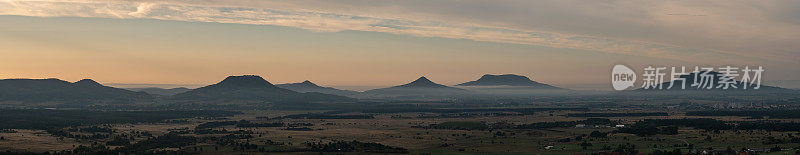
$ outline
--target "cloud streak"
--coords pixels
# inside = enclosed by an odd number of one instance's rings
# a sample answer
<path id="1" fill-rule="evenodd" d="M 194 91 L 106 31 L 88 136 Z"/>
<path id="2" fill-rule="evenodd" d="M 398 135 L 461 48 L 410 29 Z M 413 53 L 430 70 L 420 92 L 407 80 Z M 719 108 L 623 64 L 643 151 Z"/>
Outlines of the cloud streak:
<path id="1" fill-rule="evenodd" d="M 783 39 L 799 39 L 787 35 L 770 31 L 743 31 L 741 34 L 759 38 L 748 38 L 731 41 L 712 37 L 703 37 L 697 41 L 703 44 L 682 43 L 680 38 L 689 38 L 695 34 L 681 34 L 669 33 L 682 28 L 687 30 L 714 27 L 718 25 L 706 25 L 698 19 L 716 15 L 727 10 L 716 10 L 696 11 L 684 4 L 667 4 L 657 5 L 661 12 L 641 12 L 652 8 L 645 8 L 639 4 L 618 3 L 607 7 L 632 7 L 628 11 L 611 13 L 602 11 L 590 16 L 584 13 L 550 11 L 557 14 L 545 18 L 537 12 L 498 4 L 467 3 L 453 8 L 426 9 L 429 2 L 412 0 L 394 3 L 383 1 L 317 1 L 313 0 L 281 1 L 270 1 L 242 0 L 220 1 L 213 0 L 201 1 L 167 0 L 163 1 L 96 0 L 0 0 L 0 15 L 12 15 L 46 17 L 87 17 L 128 19 L 133 18 L 184 21 L 287 26 L 323 32 L 360 31 L 380 32 L 427 37 L 436 37 L 564 48 L 700 62 L 707 61 L 710 57 L 739 62 L 749 58 L 755 58 L 773 61 L 791 62 L 797 59 L 797 53 L 785 51 L 800 50 L 794 41 L 787 41 Z M 720 46 L 743 40 L 761 38 L 774 41 L 767 43 L 752 42 L 758 46 Z M 739 25 L 736 29 L 716 28 L 717 32 L 705 32 L 710 35 L 721 35 L 729 31 L 758 29 L 762 27 L 748 25 Z M 523 6 L 556 7 L 567 5 L 560 1 L 549 3 L 543 6 L 522 1 L 508 0 L 507 5 L 519 4 Z M 626 28 L 619 29 L 613 24 L 601 22 L 595 27 L 581 27 L 596 19 L 626 24 Z M 762 54 L 735 50 L 740 49 L 752 50 L 772 44 L 780 48 L 766 48 L 774 53 Z M 725 18 L 714 18 L 725 24 L 738 24 Z M 576 25 L 559 26 L 559 19 L 563 19 Z M 786 29 L 797 28 L 796 25 L 787 24 L 776 28 Z M 472 15 L 465 11 L 472 11 L 488 14 L 488 16 Z M 583 10 L 600 10 L 597 8 L 582 8 L 580 4 L 575 6 Z M 798 34 L 797 31 L 785 31 L 788 35 Z M 645 24 L 649 22 L 665 22 L 655 25 Z M 717 42 L 710 42 L 701 39 L 722 40 Z M 685 15 L 693 15 L 687 18 L 677 17 Z M 593 20 L 580 20 L 582 16 Z M 625 35 L 631 31 L 638 32 L 631 35 Z M 482 10 L 471 7 L 484 6 Z M 596 4 L 595 6 L 608 6 L 605 4 Z M 526 16 L 531 16 L 530 21 L 526 20 Z M 439 10 L 454 10 L 448 12 Z"/>

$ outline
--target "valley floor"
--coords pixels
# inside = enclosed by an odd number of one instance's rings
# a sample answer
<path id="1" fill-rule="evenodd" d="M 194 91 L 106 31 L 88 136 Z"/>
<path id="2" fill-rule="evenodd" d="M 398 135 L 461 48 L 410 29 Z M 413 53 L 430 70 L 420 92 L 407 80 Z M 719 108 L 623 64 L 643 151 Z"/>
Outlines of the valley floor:
<path id="1" fill-rule="evenodd" d="M 236 115 L 214 118 L 188 118 L 150 123 L 133 123 L 74 126 L 57 129 L 38 130 L 34 129 L 7 129 L 0 133 L 0 150 L 7 152 L 42 152 L 61 153 L 120 152 L 177 152 L 206 154 L 313 153 L 319 152 L 360 153 L 467 154 L 598 154 L 614 152 L 625 154 L 639 153 L 650 154 L 678 151 L 684 154 L 690 153 L 737 152 L 793 154 L 800 146 L 800 131 L 750 130 L 717 130 L 699 129 L 687 126 L 677 126 L 676 133 L 645 135 L 620 132 L 621 125 L 631 126 L 644 119 L 660 119 L 709 118 L 722 121 L 756 121 L 751 118 L 735 116 L 688 116 L 681 112 L 659 111 L 625 110 L 612 112 L 617 114 L 650 113 L 659 116 L 599 117 L 591 118 L 573 117 L 569 114 L 585 114 L 594 111 L 553 110 L 522 114 L 511 112 L 474 112 L 452 113 L 413 112 L 393 113 L 326 113 L 322 111 L 269 111 L 249 110 Z M 544 127 L 519 127 L 524 124 L 540 125 L 547 124 L 542 122 L 554 123 L 559 125 Z M 585 120 L 598 119 L 609 123 L 592 124 Z M 795 122 L 795 119 L 780 119 L 785 122 Z M 664 112 L 670 115 L 662 115 L 656 112 Z M 658 130 L 667 130 L 659 126 Z"/>

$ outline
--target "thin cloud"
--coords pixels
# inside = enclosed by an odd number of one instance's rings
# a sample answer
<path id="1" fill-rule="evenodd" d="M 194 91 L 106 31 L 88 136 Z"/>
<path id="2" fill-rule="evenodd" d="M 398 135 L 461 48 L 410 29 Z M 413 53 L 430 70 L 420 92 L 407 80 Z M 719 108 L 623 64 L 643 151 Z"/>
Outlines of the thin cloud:
<path id="1" fill-rule="evenodd" d="M 710 57 L 725 57 L 729 60 L 741 61 L 748 57 L 754 57 L 746 54 L 715 49 L 694 48 L 650 41 L 637 41 L 592 35 L 583 35 L 531 28 L 505 23 L 487 23 L 440 20 L 425 17 L 409 18 L 404 16 L 374 15 L 364 13 L 338 12 L 320 9 L 297 7 L 302 4 L 290 4 L 268 1 L 235 0 L 231 1 L 184 1 L 178 0 L 156 1 L 143 1 L 109 0 L 105 1 L 83 0 L 56 1 L 52 0 L 0 0 L 0 15 L 12 15 L 46 17 L 68 17 L 133 18 L 185 21 L 287 26 L 323 32 L 354 31 L 367 31 L 419 36 L 424 37 L 436 37 L 504 43 L 520 44 L 595 51 L 618 54 L 622 54 L 700 62 Z M 758 58 L 780 61 L 792 61 L 791 58 L 777 58 L 764 56 Z M 665 14 L 669 16 L 697 15 L 699 14 Z M 252 6 L 243 5 L 248 3 L 256 3 Z M 686 20 L 669 18 L 667 20 Z"/>

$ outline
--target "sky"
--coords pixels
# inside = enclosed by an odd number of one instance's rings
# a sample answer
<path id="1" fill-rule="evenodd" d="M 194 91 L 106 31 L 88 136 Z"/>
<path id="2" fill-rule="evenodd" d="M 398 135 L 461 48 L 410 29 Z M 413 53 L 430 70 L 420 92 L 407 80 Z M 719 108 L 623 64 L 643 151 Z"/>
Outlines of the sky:
<path id="1" fill-rule="evenodd" d="M 58 78 L 70 81 L 90 78 L 102 83 L 133 84 L 202 85 L 218 82 L 229 75 L 257 74 L 274 83 L 300 82 L 306 80 L 329 86 L 386 86 L 407 83 L 422 75 L 442 84 L 456 84 L 477 79 L 484 74 L 518 74 L 528 76 L 537 81 L 568 88 L 609 87 L 610 69 L 617 64 L 625 64 L 638 71 L 647 66 L 765 66 L 765 81 L 800 82 L 800 1 L 776 0 L 732 0 L 650 1 L 606 0 L 579 1 L 573 0 L 401 0 L 136 0 L 0 0 L 0 78 Z"/>

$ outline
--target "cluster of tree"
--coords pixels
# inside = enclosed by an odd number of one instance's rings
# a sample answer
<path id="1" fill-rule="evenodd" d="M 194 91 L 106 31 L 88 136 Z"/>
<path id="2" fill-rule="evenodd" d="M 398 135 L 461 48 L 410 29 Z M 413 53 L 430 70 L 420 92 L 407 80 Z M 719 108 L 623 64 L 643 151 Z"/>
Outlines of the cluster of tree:
<path id="1" fill-rule="evenodd" d="M 225 135 L 220 138 L 227 139 L 247 139 L 252 138 L 254 137 L 250 134 L 227 134 L 229 135 Z"/>
<path id="2" fill-rule="evenodd" d="M 73 133 L 66 130 L 60 129 L 51 128 L 46 130 L 45 131 L 53 136 L 58 137 L 63 137 L 76 139 L 91 140 L 107 139 L 112 135 L 108 133 L 102 133 L 82 134 L 73 134 Z"/>
<path id="3" fill-rule="evenodd" d="M 645 136 L 661 134 L 666 135 L 671 135 L 678 134 L 678 127 L 674 126 L 666 126 L 660 127 L 654 124 L 643 124 L 641 125 L 632 125 L 628 127 L 618 129 L 617 132 L 622 133 L 626 133 L 635 134 L 639 136 Z"/>
<path id="4" fill-rule="evenodd" d="M 490 126 L 483 122 L 469 121 L 454 121 L 452 122 L 446 122 L 435 124 L 431 124 L 427 127 L 433 129 L 441 129 L 460 130 L 484 130 L 490 128 L 488 127 Z"/>
<path id="5" fill-rule="evenodd" d="M 420 115 L 415 118 L 419 118 L 423 119 L 427 118 L 464 118 L 485 117 L 490 117 L 511 116 L 517 116 L 524 115 L 524 114 L 509 112 L 481 112 L 477 113 L 443 113 L 436 115 Z M 393 116 L 392 118 L 404 118 L 402 117 L 397 117 Z M 412 117 L 406 117 L 406 119 L 407 119 Z"/>
<path id="6" fill-rule="evenodd" d="M 288 127 L 282 130 L 297 131 L 311 131 L 315 130 L 307 127 Z"/>
<path id="7" fill-rule="evenodd" d="M 627 143 L 629 144 L 619 144 L 615 147 L 609 146 L 604 146 L 603 150 L 609 151 L 607 152 L 601 152 L 596 154 L 605 155 L 634 155 L 638 154 L 638 150 L 636 150 L 636 145 Z"/>
<path id="8" fill-rule="evenodd" d="M 800 131 L 800 123 L 790 122 L 786 122 L 766 121 L 757 121 L 753 122 L 737 122 L 732 125 L 736 125 L 730 128 L 732 128 L 738 130 L 758 130 L 779 131 Z"/>
<path id="9" fill-rule="evenodd" d="M 668 113 L 664 112 L 642 112 L 638 113 L 575 113 L 567 114 L 567 116 L 572 117 L 628 117 L 649 116 L 668 116 Z"/>
<path id="10" fill-rule="evenodd" d="M 107 133 L 111 133 L 115 132 L 115 130 L 106 126 L 91 126 L 87 127 L 83 127 L 71 128 L 67 129 L 67 131 L 72 132 L 94 132 Z"/>
<path id="11" fill-rule="evenodd" d="M 132 144 L 121 147 L 114 150 L 116 152 L 127 154 L 144 154 L 141 152 L 146 152 L 152 149 L 161 148 L 180 148 L 185 146 L 194 145 L 198 143 L 198 138 L 190 136 L 183 136 L 176 134 L 167 134 L 160 136 L 145 140 Z"/>
<path id="12" fill-rule="evenodd" d="M 132 144 L 128 143 L 116 148 L 112 149 L 104 145 L 97 145 L 85 146 L 81 145 L 72 150 L 58 152 L 55 154 L 95 154 L 99 155 L 106 154 L 188 154 L 190 153 L 181 150 L 175 151 L 160 149 L 163 148 L 178 148 L 198 144 L 198 138 L 189 136 L 183 136 L 176 134 L 166 134 L 164 135 L 137 142 Z"/>
<path id="13" fill-rule="evenodd" d="M 201 141 L 214 143 L 220 146 L 228 146 L 239 145 L 239 139 L 245 139 L 252 138 L 253 136 L 249 134 L 226 134 L 228 135 L 218 137 L 214 136 L 206 136 L 202 137 Z"/>
<path id="14" fill-rule="evenodd" d="M 106 141 L 106 145 L 109 146 L 123 146 L 131 144 L 134 140 L 134 137 L 125 135 L 120 135 L 122 136 L 115 136 L 108 141 Z"/>
<path id="15" fill-rule="evenodd" d="M 588 126 L 595 125 L 600 125 L 609 126 L 617 124 L 618 122 L 603 118 L 589 118 L 589 119 L 577 121 L 570 121 L 548 122 L 541 122 L 526 124 L 516 124 L 504 122 L 499 122 L 491 123 L 472 121 L 458 121 L 444 122 L 436 124 L 431 124 L 427 126 L 415 126 L 418 128 L 443 129 L 460 130 L 481 130 L 504 129 L 546 129 L 555 128 L 574 127 L 579 124 L 583 124 Z"/>
<path id="16" fill-rule="evenodd" d="M 0 129 L 0 133 L 16 133 L 17 131 L 16 130 L 8 129 Z"/>
<path id="17" fill-rule="evenodd" d="M 594 138 L 606 138 L 608 134 L 608 133 L 598 131 L 594 131 L 590 133 L 589 136 L 589 137 Z"/>
<path id="18" fill-rule="evenodd" d="M 678 127 L 692 127 L 697 129 L 712 130 L 720 130 L 729 129 L 730 125 L 726 124 L 726 122 L 713 119 L 705 118 L 685 118 L 683 119 L 646 119 L 627 126 L 623 128 L 619 128 L 616 132 L 623 133 L 628 133 L 635 134 L 640 136 L 644 136 L 660 134 L 670 135 L 677 134 Z"/>
<path id="19" fill-rule="evenodd" d="M 43 129 L 60 128 L 74 126 L 123 123 L 153 123 L 171 119 L 202 117 L 219 117 L 232 116 L 236 114 L 240 114 L 240 112 L 209 110 L 175 111 L 100 111 L 78 110 L 54 110 L 32 109 L 2 109 L 0 112 L 0 123 L 0 129 Z"/>
<path id="20" fill-rule="evenodd" d="M 236 124 L 236 127 L 250 128 L 255 127 L 281 127 L 285 126 L 285 124 L 281 122 L 263 123 L 253 123 L 248 121 L 246 122 L 238 122 L 240 123 Z"/>
<path id="21" fill-rule="evenodd" d="M 284 123 L 280 122 L 260 123 L 256 123 L 245 120 L 241 120 L 239 121 L 219 121 L 209 122 L 203 123 L 195 127 L 196 131 L 225 126 L 234 126 L 243 128 L 262 127 L 281 127 L 286 126 Z"/>
<path id="22" fill-rule="evenodd" d="M 231 130 L 223 129 L 219 130 L 213 129 L 198 129 L 193 131 L 196 134 L 251 134 L 252 132 L 253 131 L 245 130 Z M 174 133 L 176 133 L 185 134 L 189 132 L 171 132 Z"/>
<path id="23" fill-rule="evenodd" d="M 785 119 L 796 118 L 800 118 L 800 110 L 771 110 L 769 111 L 763 110 L 759 111 L 690 111 L 685 114 L 688 116 L 742 116 L 759 117 L 763 117 L 767 116 L 771 118 L 780 118 Z"/>
<path id="24" fill-rule="evenodd" d="M 774 144 L 778 144 L 795 143 L 800 143 L 800 137 L 795 137 L 790 135 L 787 139 L 776 138 L 772 136 L 766 138 L 768 139 L 763 140 L 762 143 L 766 145 Z"/>
<path id="25" fill-rule="evenodd" d="M 321 119 L 372 119 L 375 117 L 371 115 L 342 115 L 322 114 L 297 114 L 295 115 L 290 115 L 279 117 L 274 119 Z"/>
<path id="26" fill-rule="evenodd" d="M 570 121 L 548 122 L 540 122 L 528 124 L 521 124 L 516 126 L 516 129 L 544 129 L 555 128 L 570 127 L 574 127 L 579 124 L 583 124 L 588 126 L 593 125 L 602 125 L 609 126 L 613 125 L 618 124 L 618 122 L 607 119 L 601 118 L 589 118 L 589 119 L 578 121 Z"/>
<path id="27" fill-rule="evenodd" d="M 106 146 L 102 145 L 93 145 L 87 146 L 81 145 L 71 150 L 58 152 L 57 154 L 65 154 L 63 155 L 70 154 L 84 154 L 91 155 L 110 154 L 111 150 Z"/>
<path id="28" fill-rule="evenodd" d="M 230 126 L 238 124 L 238 121 L 215 121 L 213 122 L 206 122 L 199 125 L 195 127 L 195 130 L 197 130 L 213 128 L 225 126 Z"/>
<path id="29" fill-rule="evenodd" d="M 710 131 L 727 130 L 756 130 L 779 131 L 800 131 L 800 123 L 790 122 L 764 121 L 736 122 L 727 122 L 709 118 L 685 118 L 683 119 L 647 119 L 628 126 L 624 128 L 620 128 L 617 132 L 624 133 L 629 133 L 636 134 L 641 136 L 661 134 L 677 134 L 678 127 L 689 127 L 697 129 L 701 129 Z"/>
<path id="30" fill-rule="evenodd" d="M 371 142 L 360 142 L 355 140 L 353 141 L 337 141 L 326 143 L 306 142 L 307 151 L 322 152 L 356 152 L 379 153 L 409 153 L 407 149 L 398 147 L 387 146 L 382 144 Z"/>
<path id="31" fill-rule="evenodd" d="M 96 141 L 89 146 L 79 146 L 73 150 L 58 152 L 54 154 L 195 154 L 203 152 L 203 146 L 198 146 L 199 143 L 210 144 L 214 144 L 214 151 L 220 151 L 220 146 L 234 151 L 251 152 L 286 152 L 307 151 L 305 150 L 298 150 L 298 148 L 280 147 L 272 147 L 285 145 L 284 143 L 271 141 L 272 140 L 258 141 L 263 144 L 252 143 L 249 139 L 254 138 L 253 132 L 245 130 L 231 131 L 229 132 L 224 129 L 220 130 L 225 132 L 223 136 L 199 136 L 183 135 L 176 132 L 185 131 L 192 131 L 187 128 L 176 129 L 169 133 L 160 136 L 154 137 L 152 135 L 138 138 L 133 134 L 146 135 L 138 132 L 105 135 L 106 137 L 99 139 L 95 139 Z M 77 131 L 77 129 L 60 129 L 58 130 L 53 130 L 54 134 L 60 134 L 69 135 L 73 133 L 67 130 Z M 32 152 L 16 152 L 27 154 L 37 154 Z M 136 142 L 133 140 L 142 138 L 143 140 Z M 200 129 L 203 130 L 213 130 L 211 129 Z M 107 147 L 109 146 L 119 146 L 117 147 Z"/>
<path id="32" fill-rule="evenodd" d="M 312 123 L 291 123 L 287 124 L 287 126 L 292 127 L 308 126 L 314 126 L 314 124 Z"/>
<path id="33" fill-rule="evenodd" d="M 481 116 L 481 113 L 442 113 L 444 114 L 432 115 L 420 115 L 415 118 L 421 119 L 432 118 L 471 118 Z M 486 113 L 485 113 L 483 114 L 488 114 Z"/>
<path id="34" fill-rule="evenodd" d="M 453 108 L 376 108 L 372 109 L 366 109 L 361 112 L 368 113 L 456 113 L 479 112 L 516 112 L 524 114 L 532 114 L 536 112 L 547 111 L 569 110 L 572 111 L 585 111 L 589 109 L 585 108 L 457 108 L 459 109 Z"/>
<path id="35" fill-rule="evenodd" d="M 267 140 L 261 141 L 264 145 L 259 145 L 252 143 L 249 139 L 255 137 L 250 134 L 229 134 L 222 137 L 208 136 L 202 137 L 202 141 L 208 143 L 212 143 L 217 144 L 213 147 L 215 151 L 219 151 L 220 146 L 229 148 L 235 151 L 250 152 L 291 152 L 296 150 L 292 148 L 282 147 L 275 147 L 286 145 L 282 142 L 276 142 L 271 140 Z M 194 146 L 194 152 L 200 151 Z"/>

